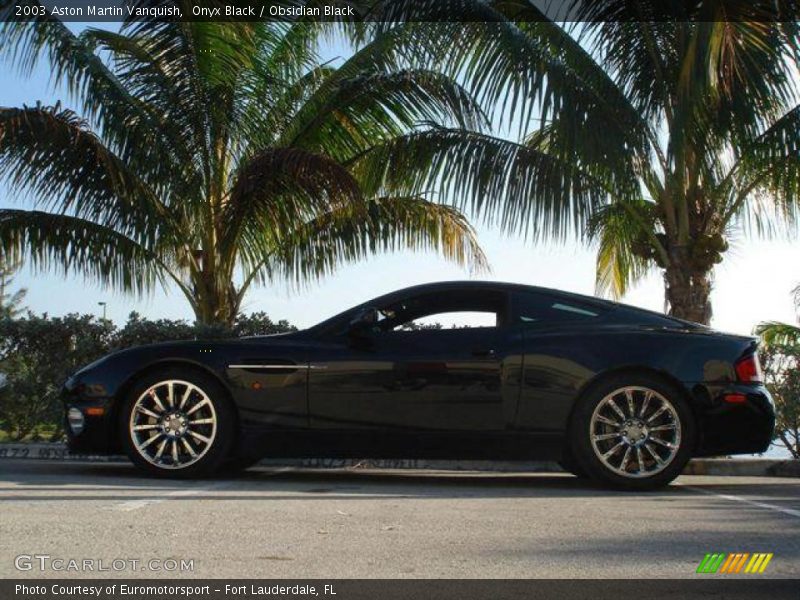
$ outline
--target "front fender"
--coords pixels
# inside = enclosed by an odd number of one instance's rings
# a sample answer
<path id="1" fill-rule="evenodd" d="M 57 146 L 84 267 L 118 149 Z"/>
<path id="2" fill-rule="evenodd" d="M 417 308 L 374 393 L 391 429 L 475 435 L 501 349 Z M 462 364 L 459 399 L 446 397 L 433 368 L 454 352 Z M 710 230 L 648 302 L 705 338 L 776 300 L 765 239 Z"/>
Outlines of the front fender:
<path id="1" fill-rule="evenodd" d="M 128 389 L 138 374 L 163 365 L 185 364 L 211 373 L 224 384 L 224 380 L 218 375 L 225 361 L 224 352 L 213 352 L 209 345 L 196 342 L 190 343 L 141 346 L 112 353 L 78 371 L 65 382 L 61 396 L 66 413 L 71 408 L 78 408 L 86 421 L 82 432 L 75 434 L 65 419 L 65 425 L 70 451 L 76 453 L 92 453 L 105 454 L 119 451 L 119 440 L 116 434 L 119 411 Z M 215 343 L 214 351 L 219 347 Z"/>

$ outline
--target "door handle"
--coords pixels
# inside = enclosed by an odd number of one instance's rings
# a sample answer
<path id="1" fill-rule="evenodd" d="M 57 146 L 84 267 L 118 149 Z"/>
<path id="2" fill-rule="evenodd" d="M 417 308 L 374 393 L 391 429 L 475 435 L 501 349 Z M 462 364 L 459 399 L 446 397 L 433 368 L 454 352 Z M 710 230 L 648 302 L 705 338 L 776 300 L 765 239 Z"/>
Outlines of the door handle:
<path id="1" fill-rule="evenodd" d="M 494 349 L 477 349 L 472 351 L 472 355 L 476 357 L 489 358 L 493 358 L 497 355 Z"/>

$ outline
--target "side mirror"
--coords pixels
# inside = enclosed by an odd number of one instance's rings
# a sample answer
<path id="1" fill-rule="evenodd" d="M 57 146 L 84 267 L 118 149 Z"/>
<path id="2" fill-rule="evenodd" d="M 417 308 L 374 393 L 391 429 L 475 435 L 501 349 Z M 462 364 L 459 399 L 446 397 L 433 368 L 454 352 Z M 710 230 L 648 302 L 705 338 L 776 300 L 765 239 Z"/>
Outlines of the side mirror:
<path id="1" fill-rule="evenodd" d="M 379 312 L 377 308 L 373 307 L 365 307 L 357 312 L 349 324 L 348 332 L 351 336 L 362 337 L 372 334 L 379 318 Z"/>

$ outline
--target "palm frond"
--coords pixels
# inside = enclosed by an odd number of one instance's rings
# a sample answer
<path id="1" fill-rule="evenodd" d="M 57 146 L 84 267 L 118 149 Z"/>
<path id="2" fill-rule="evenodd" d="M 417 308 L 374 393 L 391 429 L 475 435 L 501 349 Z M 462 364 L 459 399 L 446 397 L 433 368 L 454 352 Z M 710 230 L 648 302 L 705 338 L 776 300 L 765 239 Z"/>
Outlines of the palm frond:
<path id="1" fill-rule="evenodd" d="M 82 116 L 103 132 L 108 144 L 124 159 L 136 163 L 136 167 L 143 175 L 149 169 L 162 170 L 164 165 L 173 168 L 178 159 L 174 158 L 175 148 L 169 131 L 163 133 L 168 124 L 131 92 L 102 59 L 95 52 L 91 41 L 75 35 L 57 17 L 41 16 L 29 21 L 17 21 L 12 18 L 0 19 L 0 48 L 2 57 L 19 68 L 22 73 L 30 73 L 45 55 L 52 70 L 52 81 L 54 85 L 65 83 L 70 94 L 77 103 Z M 43 5 L 37 0 L 25 2 L 10 2 L 0 10 L 12 12 L 16 4 Z"/>
<path id="2" fill-rule="evenodd" d="M 358 183 L 342 165 L 326 156 L 295 148 L 270 148 L 256 155 L 243 166 L 238 174 L 221 217 L 224 228 L 223 247 L 229 254 L 236 255 L 232 250 L 239 244 L 244 244 L 243 254 L 260 256 L 281 243 L 281 237 L 295 227 L 319 214 L 346 205 L 360 206 L 362 195 Z"/>
<path id="3" fill-rule="evenodd" d="M 446 259 L 467 267 L 476 272 L 488 271 L 488 262 L 467 219 L 455 208 L 430 202 L 421 197 L 384 197 L 368 200 L 362 205 L 347 204 L 317 216 L 287 234 L 270 255 L 253 264 L 251 276 L 256 279 L 277 277 L 290 278 L 297 283 L 320 278 L 333 272 L 344 264 L 359 261 L 378 254 L 404 250 L 438 252 Z"/>
<path id="4" fill-rule="evenodd" d="M 691 111 L 696 109 L 713 94 L 723 117 L 753 124 L 753 109 L 758 106 L 764 115 L 768 107 L 777 105 L 789 97 L 792 85 L 784 60 L 793 58 L 789 43 L 796 38 L 797 25 L 780 12 L 782 3 L 754 3 L 747 0 L 708 0 L 686 3 L 667 3 L 651 0 L 636 2 L 620 2 L 616 0 L 573 0 L 570 5 L 576 20 L 590 23 L 584 34 L 594 51 L 602 50 L 608 71 L 620 74 L 621 80 L 633 94 L 635 105 L 647 115 L 653 116 L 675 101 L 674 108 L 685 107 L 684 119 L 692 119 Z M 676 128 L 682 116 L 673 114 Z"/>
<path id="5" fill-rule="evenodd" d="M 483 134 L 456 129 L 433 128 L 429 130 L 399 137 L 369 150 L 353 160 L 352 169 L 367 194 L 380 194 L 382 189 L 393 195 L 416 195 L 432 193 L 451 200 L 458 208 L 508 232 L 518 232 L 535 239 L 544 238 L 563 239 L 570 235 L 582 236 L 589 217 L 597 206 L 604 202 L 608 194 L 604 184 L 574 165 L 539 150 Z"/>
<path id="6" fill-rule="evenodd" d="M 294 81 L 302 78 L 305 73 L 319 66 L 321 62 L 318 49 L 320 41 L 320 35 L 325 29 L 327 25 L 318 21 L 301 20 L 292 22 L 279 22 L 262 24 L 256 28 L 257 41 L 256 72 L 264 78 L 285 81 Z"/>
<path id="7" fill-rule="evenodd" d="M 617 140 L 626 141 L 629 153 L 647 146 L 645 122 L 627 97 L 625 92 L 569 32 L 548 17 L 553 11 L 543 12 L 528 0 L 506 0 L 485 2 L 480 0 L 397 0 L 382 4 L 373 29 L 381 33 L 402 31 L 405 38 L 403 47 L 409 60 L 428 65 L 462 81 L 483 107 L 498 107 L 498 117 L 516 117 L 521 127 L 528 127 L 536 110 L 544 123 L 563 114 L 564 123 L 569 121 L 568 112 L 578 124 L 589 118 L 604 125 L 602 129 L 606 136 L 606 146 Z M 451 21 L 454 14 L 459 16 L 458 22 Z M 593 136 L 594 130 L 583 130 Z"/>
<path id="8" fill-rule="evenodd" d="M 763 344 L 768 347 L 781 346 L 791 346 L 800 349 L 800 327 L 795 326 L 779 322 L 763 322 L 757 326 L 755 332 L 761 339 Z"/>
<path id="9" fill-rule="evenodd" d="M 36 0 L 28 0 L 23 2 L 12 1 L 6 3 L 0 10 L 0 44 L 6 60 L 17 66 L 22 74 L 30 74 L 45 55 L 52 70 L 52 82 L 57 85 L 62 82 L 66 83 L 71 93 L 80 98 L 82 110 L 87 117 L 129 107 L 132 99 L 109 68 L 76 36 L 57 18 L 50 16 L 50 10 L 45 10 L 46 15 L 23 21 L 12 18 L 16 4 L 42 8 L 43 4 Z"/>
<path id="10" fill-rule="evenodd" d="M 731 188 L 729 200 L 725 207 L 724 219 L 727 223 L 737 215 L 754 192 L 762 191 L 769 194 L 781 217 L 788 222 L 796 223 L 800 214 L 800 105 L 797 105 L 779 118 L 756 138 L 741 149 L 739 157 L 723 184 Z"/>
<path id="11" fill-rule="evenodd" d="M 598 244 L 596 264 L 596 293 L 600 295 L 608 295 L 615 299 L 621 299 L 634 283 L 640 280 L 656 265 L 655 257 L 664 253 L 664 248 L 652 233 L 654 226 L 653 206 L 649 203 L 642 201 L 634 203 L 617 202 L 604 207 L 596 211 L 590 220 L 587 232 L 588 239 Z"/>
<path id="12" fill-rule="evenodd" d="M 72 214 L 145 239 L 151 239 L 170 224 L 168 212 L 148 185 L 94 135 L 74 113 L 57 107 L 0 108 L 0 170 L 16 190 L 27 190 L 33 195 L 34 205 L 56 211 Z"/>
<path id="13" fill-rule="evenodd" d="M 108 53 L 117 80 L 131 96 L 131 102 L 139 109 L 137 114 L 124 119 L 114 119 L 103 123 L 103 133 L 117 144 L 123 157 L 143 171 L 158 167 L 154 179 L 161 181 L 175 179 L 175 172 L 184 173 L 182 179 L 190 180 L 199 178 L 193 169 L 199 151 L 197 134 L 194 129 L 199 118 L 198 111 L 182 80 L 169 71 L 170 65 L 154 55 L 155 45 L 148 37 L 135 37 L 105 30 L 89 28 L 79 38 L 88 48 Z M 142 132 L 134 138 L 138 144 L 128 140 L 125 133 L 132 128 Z M 151 147 L 159 152 L 153 156 Z"/>
<path id="14" fill-rule="evenodd" d="M 64 273 L 83 274 L 89 279 L 126 291 L 142 293 L 152 290 L 157 283 L 164 285 L 167 278 L 172 276 L 163 260 L 132 239 L 112 229 L 79 217 L 35 211 L 0 209 L 0 253 L 12 261 L 24 259 L 35 269 L 60 271 Z"/>
<path id="15" fill-rule="evenodd" d="M 337 159 L 344 160 L 382 140 L 397 136 L 421 122 L 452 123 L 463 128 L 480 130 L 488 124 L 480 108 L 466 91 L 450 77 L 428 70 L 402 70 L 389 73 L 365 71 L 354 77 L 342 80 L 334 88 L 328 87 L 329 95 L 315 95 L 312 105 L 303 107 L 298 111 L 297 118 L 287 129 L 288 137 L 284 136 L 280 143 L 325 151 Z"/>
<path id="16" fill-rule="evenodd" d="M 419 69 L 420 81 L 416 86 L 404 85 L 413 102 L 418 106 L 427 97 L 425 104 L 430 108 L 432 100 L 440 99 L 436 113 L 444 111 L 456 119 L 475 119 L 475 104 L 463 92 L 453 80 L 448 82 L 441 78 L 433 79 L 429 74 L 427 81 L 421 80 L 428 63 L 410 58 L 408 54 L 416 52 L 419 46 L 409 42 L 417 36 L 412 29 L 400 27 L 385 31 L 373 37 L 362 47 L 358 49 L 336 69 L 297 112 L 282 139 L 282 145 L 295 144 L 309 131 L 314 132 L 316 125 L 328 118 L 330 113 L 343 108 L 342 104 L 356 93 L 366 94 L 369 90 L 361 85 L 365 76 L 388 76 L 404 69 L 402 65 L 424 65 Z M 401 80 L 386 78 L 386 85 L 394 82 L 391 91 L 396 94 Z M 391 107 L 396 110 L 404 108 L 393 103 L 382 112 L 391 114 Z M 457 100 L 450 105 L 440 100 Z M 428 49 L 425 53 L 429 59 L 431 54 Z M 379 108 L 373 101 L 373 110 Z M 413 73 L 415 69 L 405 70 Z M 412 94 L 415 88 L 418 94 Z"/>
<path id="17" fill-rule="evenodd" d="M 276 82 L 266 79 L 267 76 L 256 72 L 250 74 L 252 81 L 243 83 L 241 112 L 232 150 L 236 164 L 246 161 L 261 149 L 279 145 L 280 140 L 285 138 L 285 131 L 292 126 L 294 116 L 322 84 L 335 73 L 335 69 L 328 66 L 316 66 L 296 80 Z M 265 96 L 271 98 L 270 108 L 266 111 L 262 101 Z"/>

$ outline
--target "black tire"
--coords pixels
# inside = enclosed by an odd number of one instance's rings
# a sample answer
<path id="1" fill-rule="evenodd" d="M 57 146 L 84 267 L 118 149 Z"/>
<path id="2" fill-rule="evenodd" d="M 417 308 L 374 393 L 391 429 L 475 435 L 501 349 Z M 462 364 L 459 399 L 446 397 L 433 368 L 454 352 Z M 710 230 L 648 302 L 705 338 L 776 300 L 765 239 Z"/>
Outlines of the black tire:
<path id="1" fill-rule="evenodd" d="M 635 373 L 620 373 L 606 378 L 591 386 L 577 401 L 571 420 L 568 434 L 571 452 L 578 466 L 595 481 L 606 487 L 626 491 L 655 489 L 667 485 L 681 473 L 691 456 L 696 441 L 696 425 L 692 412 L 683 392 L 673 384 L 657 376 Z M 619 419 L 621 424 L 618 428 L 592 421 L 596 411 L 600 417 L 611 414 L 611 420 Z M 645 405 L 644 396 L 651 395 L 647 405 L 647 418 L 654 420 L 650 423 L 636 415 Z M 608 397 L 622 410 L 623 417 L 609 412 Z M 605 427 L 605 433 L 597 433 L 598 438 L 611 437 L 607 440 L 593 441 L 592 427 Z M 631 418 L 627 400 L 626 387 L 632 395 L 634 410 Z M 665 403 L 672 407 L 653 419 L 653 414 Z M 643 446 L 631 446 L 631 440 L 622 434 L 635 436 Z M 668 432 L 656 434 L 647 427 L 670 428 Z M 673 447 L 665 447 L 652 441 L 654 437 L 664 440 Z M 650 449 L 657 453 L 664 464 L 657 463 L 654 456 L 649 455 Z M 615 447 L 620 448 L 605 459 L 601 457 Z M 626 467 L 625 457 L 632 458 Z M 651 401 L 656 408 L 650 411 Z M 642 422 L 646 429 L 639 428 Z M 637 470 L 633 469 L 635 459 Z M 642 459 L 636 452 L 641 451 Z M 642 471 L 641 459 L 645 466 Z"/>
<path id="2" fill-rule="evenodd" d="M 579 478 L 584 479 L 588 478 L 588 475 L 578 463 L 575 458 L 569 445 L 568 445 L 563 449 L 561 458 L 558 462 L 559 466 L 565 471 Z"/>
<path id="3" fill-rule="evenodd" d="M 133 463 L 145 472 L 153 476 L 184 479 L 210 476 L 220 469 L 230 457 L 234 445 L 236 432 L 236 416 L 226 391 L 216 379 L 202 371 L 179 367 L 171 367 L 147 373 L 140 377 L 130 389 L 120 414 L 119 427 L 124 450 Z M 199 456 L 195 460 L 183 447 L 183 440 L 172 438 L 167 443 L 174 443 L 179 457 L 185 458 L 187 466 L 157 465 L 143 456 L 143 452 L 138 449 L 134 440 L 132 413 L 137 403 L 150 389 L 160 389 L 157 384 L 169 381 L 186 382 L 204 394 L 210 404 L 194 412 L 199 416 L 214 416 L 213 437 L 208 429 L 198 429 L 198 433 L 206 433 L 211 440 L 204 449 L 194 448 Z M 163 436 L 150 445 L 154 448 L 161 445 L 161 441 L 166 435 L 157 427 L 155 433 L 146 433 L 152 437 Z M 187 434 L 186 440 L 191 448 L 200 443 Z M 203 395 L 196 396 L 192 393 L 195 404 L 202 402 Z M 154 418 L 148 417 L 149 423 L 161 423 Z M 185 391 L 187 387 L 176 387 L 176 392 Z M 160 401 L 167 407 L 166 401 Z M 164 461 L 169 459 L 165 454 Z M 174 464 L 180 465 L 180 460 Z"/>

